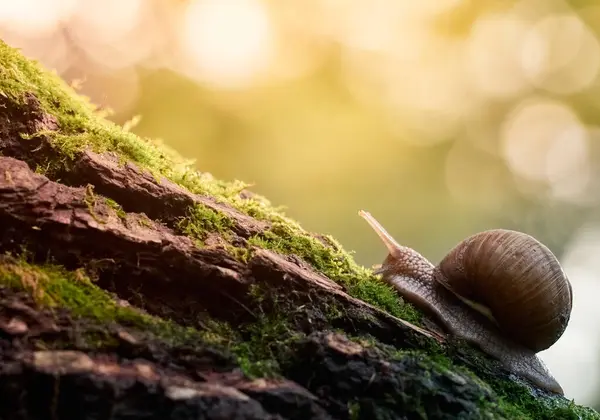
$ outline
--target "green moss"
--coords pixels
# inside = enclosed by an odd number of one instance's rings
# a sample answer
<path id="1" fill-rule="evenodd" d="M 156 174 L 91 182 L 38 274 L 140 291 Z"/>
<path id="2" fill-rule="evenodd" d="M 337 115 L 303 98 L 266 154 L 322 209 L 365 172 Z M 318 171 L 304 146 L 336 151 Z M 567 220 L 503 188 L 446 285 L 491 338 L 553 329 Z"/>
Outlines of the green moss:
<path id="1" fill-rule="evenodd" d="M 343 319 L 344 315 L 343 307 L 335 302 L 331 303 L 327 307 L 325 314 L 327 318 L 330 322 L 333 322 L 338 319 Z"/>
<path id="2" fill-rule="evenodd" d="M 229 254 L 239 261 L 245 264 L 248 263 L 252 255 L 252 249 L 245 247 L 238 247 L 228 244 L 225 245 L 225 246 Z"/>
<path id="3" fill-rule="evenodd" d="M 371 271 L 356 264 L 349 254 L 342 250 L 341 246 L 329 239 L 333 246 L 326 246 L 318 240 L 296 227 L 287 223 L 275 222 L 270 229 L 248 239 L 249 244 L 268 249 L 285 254 L 294 254 L 302 258 L 323 274 L 346 287 L 349 294 L 410 322 L 419 323 L 421 319 L 421 314 L 413 306 L 402 301 L 392 287 L 378 280 Z"/>
<path id="4" fill-rule="evenodd" d="M 51 162 L 46 161 L 46 163 L 42 165 L 43 164 L 37 164 L 35 168 L 34 172 L 41 175 L 45 175 L 49 173 L 50 163 Z"/>
<path id="5" fill-rule="evenodd" d="M 348 414 L 350 419 L 352 420 L 356 420 L 360 418 L 360 405 L 359 403 L 354 401 L 355 402 L 352 402 L 348 403 Z"/>
<path id="6" fill-rule="evenodd" d="M 570 401 L 557 397 L 549 397 L 545 398 L 533 396 L 528 388 L 515 382 L 490 378 L 487 382 L 495 391 L 500 396 L 501 402 L 500 406 L 510 415 L 510 418 L 517 418 L 525 420 L 549 420 L 553 419 L 562 420 L 577 420 L 600 419 L 600 414 L 589 408 L 575 405 L 574 401 Z"/>
<path id="7" fill-rule="evenodd" d="M 115 211 L 117 215 L 120 219 L 125 220 L 126 218 L 126 213 L 123 209 L 120 204 L 119 204 L 115 201 L 109 198 L 105 198 L 105 203 Z"/>
<path id="8" fill-rule="evenodd" d="M 195 203 L 188 211 L 188 216 L 180 219 L 177 224 L 177 228 L 179 232 L 185 234 L 201 241 L 204 240 L 209 232 L 219 233 L 224 239 L 228 238 L 234 223 L 228 216 L 220 212 L 214 210 L 200 203 Z"/>
<path id="9" fill-rule="evenodd" d="M 292 224 L 299 227 L 296 222 L 286 217 L 283 212 L 284 208 L 283 206 L 275 207 L 266 198 L 259 195 L 254 195 L 252 199 L 241 198 L 238 194 L 228 196 L 227 203 L 234 206 L 241 211 L 256 219 L 277 222 L 284 222 Z"/>
<path id="10" fill-rule="evenodd" d="M 348 338 L 366 348 L 373 348 L 391 360 L 401 361 L 407 358 L 417 358 L 425 369 L 450 374 L 458 374 L 469 378 L 480 385 L 484 389 L 489 389 L 492 397 L 491 399 L 482 397 L 480 404 L 481 412 L 502 412 L 508 419 L 535 420 L 539 419 L 543 420 L 558 419 L 562 420 L 579 419 L 600 419 L 600 415 L 590 408 L 578 406 L 572 401 L 566 400 L 560 397 L 534 397 L 528 387 L 512 380 L 504 380 L 488 375 L 481 375 L 477 366 L 478 363 L 485 364 L 485 360 L 480 360 L 476 354 L 468 356 L 471 361 L 475 358 L 473 368 L 454 362 L 444 349 L 440 347 L 436 350 L 432 351 L 428 349 L 399 349 L 381 343 L 371 336 L 348 336 Z"/>
<path id="11" fill-rule="evenodd" d="M 281 314 L 270 315 L 260 314 L 255 321 L 234 329 L 227 323 L 210 319 L 202 319 L 204 329 L 200 331 L 189 327 L 183 327 L 171 321 L 142 313 L 133 308 L 118 305 L 112 296 L 95 285 L 82 270 L 69 271 L 60 266 L 48 264 L 42 266 L 30 264 L 26 260 L 26 255 L 19 258 L 7 257 L 0 257 L 0 284 L 29 292 L 39 305 L 50 308 L 66 308 L 74 317 L 89 318 L 104 323 L 113 322 L 151 333 L 164 342 L 174 345 L 192 345 L 202 342 L 228 349 L 237 359 L 243 371 L 250 376 L 278 376 L 278 361 L 287 345 L 302 336 L 290 329 L 288 319 Z M 115 338 L 107 332 L 94 331 L 90 334 L 85 334 L 87 345 L 94 347 L 110 347 L 116 344 Z M 254 287 L 250 292 L 256 300 L 262 299 L 265 293 Z"/>
<path id="12" fill-rule="evenodd" d="M 476 364 L 481 363 L 481 367 L 487 362 L 476 355 L 470 355 L 471 362 L 475 363 L 473 369 L 457 364 L 447 355 L 440 354 L 432 355 L 427 352 L 427 357 L 440 368 L 452 372 L 459 372 L 493 390 L 498 400 L 497 404 L 506 414 L 509 419 L 517 418 L 524 420 L 543 420 L 558 419 L 562 420 L 577 419 L 600 419 L 600 414 L 589 408 L 575 405 L 573 401 L 569 401 L 557 396 L 551 396 L 545 397 L 532 395 L 530 388 L 513 380 L 503 379 L 486 374 L 482 374 Z"/>
<path id="13" fill-rule="evenodd" d="M 162 340 L 173 344 L 184 342 L 203 340 L 212 344 L 216 344 L 229 341 L 229 337 L 222 336 L 213 330 L 202 332 L 190 328 L 182 327 L 172 322 L 144 314 L 131 308 L 119 306 L 110 295 L 92 283 L 82 270 L 71 272 L 59 266 L 49 264 L 42 266 L 37 266 L 27 263 L 23 258 L 17 259 L 3 257 L 0 261 L 0 283 L 14 288 L 27 290 L 33 296 L 37 303 L 49 308 L 67 308 L 73 316 L 89 318 L 105 323 L 113 322 L 138 328 L 152 333 Z"/>
<path id="14" fill-rule="evenodd" d="M 144 227 L 149 228 L 151 227 L 153 223 L 152 222 L 149 218 L 148 216 L 143 213 L 139 215 L 141 216 L 137 219 L 137 221 L 140 225 Z"/>
<path id="15" fill-rule="evenodd" d="M 255 315 L 256 320 L 251 323 L 238 327 L 242 339 L 234 345 L 233 351 L 238 356 L 238 360 L 244 372 L 251 377 L 280 377 L 280 363 L 286 361 L 293 347 L 293 343 L 305 337 L 305 334 L 299 332 L 294 328 L 292 318 L 297 310 L 288 302 L 284 301 L 261 286 L 254 284 L 249 287 L 249 294 L 259 313 Z M 268 306 L 272 309 L 267 313 L 263 312 L 263 306 Z"/>
<path id="16" fill-rule="evenodd" d="M 97 201 L 96 197 L 94 193 L 94 185 L 88 184 L 85 189 L 86 193 L 84 199 L 87 206 L 89 212 L 96 222 L 104 224 L 106 222 L 97 216 L 95 208 Z"/>
<path id="17" fill-rule="evenodd" d="M 533 396 L 529 388 L 525 385 L 512 380 L 498 378 L 497 376 L 489 374 L 489 358 L 463 341 L 454 341 L 451 348 L 447 347 L 440 352 L 434 354 L 428 352 L 429 357 L 438 364 L 451 371 L 461 370 L 475 380 L 485 383 L 498 395 L 500 407 L 509 414 L 509 418 L 517 418 L 526 420 L 545 419 L 600 419 L 600 415 L 591 409 L 577 406 L 561 397 L 549 397 Z M 468 359 L 469 369 L 452 361 L 458 352 L 463 356 L 459 359 Z M 581 417 L 573 417 L 574 413 Z"/>
<path id="18" fill-rule="evenodd" d="M 280 372 L 279 361 L 286 359 L 285 353 L 291 350 L 293 342 L 305 336 L 289 328 L 289 320 L 284 314 L 272 315 L 260 314 L 256 322 L 251 323 L 241 329 L 242 334 L 248 339 L 236 344 L 233 350 L 238 356 L 238 360 L 245 373 L 251 377 L 279 376 Z"/>
<path id="19" fill-rule="evenodd" d="M 502 379 L 484 372 L 489 362 L 485 357 L 468 345 L 464 344 L 454 344 L 461 347 L 463 353 L 469 360 L 470 368 L 454 362 L 452 357 L 453 351 L 449 354 L 445 349 L 434 354 L 427 352 L 426 356 L 440 368 L 452 372 L 461 372 L 474 380 L 491 388 L 498 397 L 498 406 L 507 414 L 507 418 L 511 419 L 516 418 L 525 420 L 576 419 L 600 419 L 600 414 L 589 408 L 578 406 L 561 397 L 555 396 L 544 397 L 540 396 L 534 397 L 527 386 L 512 380 Z"/>

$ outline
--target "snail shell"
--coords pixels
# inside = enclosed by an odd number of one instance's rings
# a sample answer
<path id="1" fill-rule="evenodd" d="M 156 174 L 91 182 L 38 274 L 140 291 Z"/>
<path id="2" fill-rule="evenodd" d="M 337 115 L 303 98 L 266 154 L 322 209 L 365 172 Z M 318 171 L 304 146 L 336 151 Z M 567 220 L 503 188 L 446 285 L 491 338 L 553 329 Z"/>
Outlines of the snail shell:
<path id="1" fill-rule="evenodd" d="M 472 308 L 483 314 L 500 328 L 506 336 L 532 350 L 538 352 L 546 349 L 552 345 L 561 337 L 569 321 L 572 305 L 572 287 L 556 256 L 544 245 L 531 236 L 521 232 L 501 229 L 495 229 L 475 234 L 462 241 L 449 252 L 435 268 L 433 277 Z"/>

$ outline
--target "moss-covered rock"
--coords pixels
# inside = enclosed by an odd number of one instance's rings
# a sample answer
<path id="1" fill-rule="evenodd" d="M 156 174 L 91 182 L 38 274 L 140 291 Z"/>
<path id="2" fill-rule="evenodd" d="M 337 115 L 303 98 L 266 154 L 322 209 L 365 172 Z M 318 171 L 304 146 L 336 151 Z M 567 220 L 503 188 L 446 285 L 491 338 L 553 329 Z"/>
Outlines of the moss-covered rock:
<path id="1" fill-rule="evenodd" d="M 427 327 L 429 321 L 351 257 L 333 238 L 308 232 L 263 198 L 249 192 L 243 182 L 222 182 L 200 172 L 165 146 L 139 137 L 114 124 L 57 77 L 0 42 L 0 364 L 0 418 L 107 418 L 127 415 L 131 418 L 439 418 L 600 419 L 598 413 L 557 396 L 548 395 L 504 371 L 498 363 L 463 343 L 445 339 Z"/>

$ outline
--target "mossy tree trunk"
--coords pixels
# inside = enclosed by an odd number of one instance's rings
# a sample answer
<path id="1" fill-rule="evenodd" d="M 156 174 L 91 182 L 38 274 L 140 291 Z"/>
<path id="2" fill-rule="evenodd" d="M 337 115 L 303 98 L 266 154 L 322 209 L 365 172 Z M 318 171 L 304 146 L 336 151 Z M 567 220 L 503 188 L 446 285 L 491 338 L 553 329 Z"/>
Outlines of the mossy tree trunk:
<path id="1" fill-rule="evenodd" d="M 241 182 L 225 183 L 193 169 L 165 147 L 140 138 L 107 121 L 58 78 L 0 42 L 0 412 L 0 419 L 55 419 L 128 418 L 285 419 L 600 418 L 596 412 L 555 396 L 550 396 L 504 371 L 497 363 L 467 345 L 450 340 L 363 267 L 358 266 L 332 238 L 307 232 L 272 207 L 267 200 L 249 193 Z"/>

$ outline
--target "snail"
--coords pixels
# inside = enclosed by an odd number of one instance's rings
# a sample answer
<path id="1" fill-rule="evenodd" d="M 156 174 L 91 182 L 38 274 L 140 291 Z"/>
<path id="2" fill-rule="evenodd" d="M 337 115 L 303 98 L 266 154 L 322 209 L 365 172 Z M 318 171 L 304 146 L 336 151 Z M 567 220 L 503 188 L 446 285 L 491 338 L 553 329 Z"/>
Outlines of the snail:
<path id="1" fill-rule="evenodd" d="M 394 287 L 405 299 L 432 316 L 447 332 L 472 344 L 499 361 L 509 372 L 527 379 L 539 388 L 564 396 L 563 389 L 536 354 L 550 347 L 561 337 L 569 322 L 572 306 L 572 287 L 557 259 L 549 249 L 530 235 L 513 230 L 493 229 L 474 234 L 459 243 L 435 266 L 415 250 L 398 244 L 373 216 L 362 210 L 358 214 L 365 219 L 384 243 L 389 253 L 380 268 L 374 271 L 386 282 Z"/>

